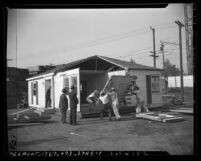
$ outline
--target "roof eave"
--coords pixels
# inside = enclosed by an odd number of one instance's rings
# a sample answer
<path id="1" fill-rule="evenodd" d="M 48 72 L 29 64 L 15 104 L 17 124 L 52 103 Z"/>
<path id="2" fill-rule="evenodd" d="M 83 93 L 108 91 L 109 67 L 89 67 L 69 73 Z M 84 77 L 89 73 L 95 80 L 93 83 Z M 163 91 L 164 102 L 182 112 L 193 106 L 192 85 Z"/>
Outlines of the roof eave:
<path id="1" fill-rule="evenodd" d="M 154 70 L 163 71 L 163 69 L 155 68 L 140 68 L 130 67 L 127 69 L 131 70 L 129 69 L 140 70 Z"/>
<path id="2" fill-rule="evenodd" d="M 54 75 L 54 72 L 53 72 L 51 73 L 50 73 L 42 75 L 37 76 L 37 75 L 26 79 L 26 81 L 28 81 L 40 78 Z"/>

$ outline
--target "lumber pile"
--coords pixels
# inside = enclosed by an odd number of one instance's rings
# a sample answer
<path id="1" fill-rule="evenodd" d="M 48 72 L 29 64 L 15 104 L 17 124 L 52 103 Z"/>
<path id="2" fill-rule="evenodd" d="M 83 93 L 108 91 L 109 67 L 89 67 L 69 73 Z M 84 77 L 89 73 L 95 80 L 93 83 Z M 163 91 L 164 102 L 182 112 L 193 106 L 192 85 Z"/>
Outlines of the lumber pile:
<path id="1" fill-rule="evenodd" d="M 150 120 L 162 122 L 167 122 L 165 123 L 170 122 L 174 122 L 183 120 L 183 117 L 180 117 L 172 115 L 165 114 L 161 113 L 154 112 L 151 112 L 147 113 L 142 113 L 136 114 L 136 118 L 141 118 Z"/>
<path id="2" fill-rule="evenodd" d="M 182 105 L 183 104 L 181 100 L 174 95 L 164 95 L 162 96 L 163 102 L 164 104 L 168 104 L 177 105 Z"/>
<path id="3" fill-rule="evenodd" d="M 40 122 L 51 118 L 51 116 L 49 115 L 40 115 L 34 111 L 36 110 L 34 109 L 28 109 L 26 110 L 20 111 L 13 114 L 9 114 L 7 120 L 8 118 L 8 124 L 16 124 L 29 123 Z M 17 116 L 18 114 L 18 118 Z"/>

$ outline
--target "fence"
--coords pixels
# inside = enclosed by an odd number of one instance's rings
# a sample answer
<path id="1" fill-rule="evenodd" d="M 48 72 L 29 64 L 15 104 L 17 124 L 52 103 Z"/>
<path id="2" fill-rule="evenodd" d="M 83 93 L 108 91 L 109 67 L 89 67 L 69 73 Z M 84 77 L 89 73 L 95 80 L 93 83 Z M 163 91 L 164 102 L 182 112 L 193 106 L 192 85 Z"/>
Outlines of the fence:
<path id="1" fill-rule="evenodd" d="M 168 87 L 170 88 L 181 87 L 180 76 L 170 76 L 172 77 L 168 77 Z M 187 76 L 183 76 L 183 81 L 184 87 L 193 87 L 193 75 L 185 75 Z"/>

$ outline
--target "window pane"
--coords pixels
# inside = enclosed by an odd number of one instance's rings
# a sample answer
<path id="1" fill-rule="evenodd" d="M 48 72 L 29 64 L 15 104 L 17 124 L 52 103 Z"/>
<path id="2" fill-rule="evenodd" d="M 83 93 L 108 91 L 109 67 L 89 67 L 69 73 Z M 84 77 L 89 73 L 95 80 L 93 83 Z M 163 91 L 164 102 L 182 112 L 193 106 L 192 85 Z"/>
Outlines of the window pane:
<path id="1" fill-rule="evenodd" d="M 73 86 L 77 87 L 77 77 L 71 77 L 71 81 L 72 85 L 75 85 Z"/>
<path id="2" fill-rule="evenodd" d="M 64 87 L 69 87 L 69 78 L 67 77 L 68 78 L 64 78 Z"/>

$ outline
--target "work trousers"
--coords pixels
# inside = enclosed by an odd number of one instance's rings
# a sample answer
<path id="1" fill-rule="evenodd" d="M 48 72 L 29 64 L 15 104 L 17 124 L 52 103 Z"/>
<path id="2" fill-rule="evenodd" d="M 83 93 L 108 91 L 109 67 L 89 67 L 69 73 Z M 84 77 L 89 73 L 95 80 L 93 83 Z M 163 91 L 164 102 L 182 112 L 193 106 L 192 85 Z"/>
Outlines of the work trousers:
<path id="1" fill-rule="evenodd" d="M 61 114 L 61 121 L 62 123 L 66 123 L 66 115 L 67 109 L 63 108 L 60 108 Z"/>
<path id="2" fill-rule="evenodd" d="M 70 109 L 70 124 L 72 125 L 76 125 L 77 123 L 77 107 L 73 107 L 71 108 Z"/>
<path id="3" fill-rule="evenodd" d="M 142 112 L 142 108 L 145 112 L 149 112 L 148 108 L 145 104 L 142 98 L 143 97 L 138 96 L 137 98 L 138 98 L 137 104 L 136 113 L 141 113 Z"/>
<path id="4" fill-rule="evenodd" d="M 100 114 L 100 118 L 103 119 L 103 112 L 107 110 L 108 112 L 108 117 L 110 121 L 111 119 L 112 113 L 112 109 L 110 104 L 108 103 L 104 105 L 104 108 L 105 109 L 101 110 Z"/>
<path id="5" fill-rule="evenodd" d="M 119 119 L 120 118 L 119 111 L 119 104 L 114 104 L 112 105 L 113 109 L 116 119 Z"/>

